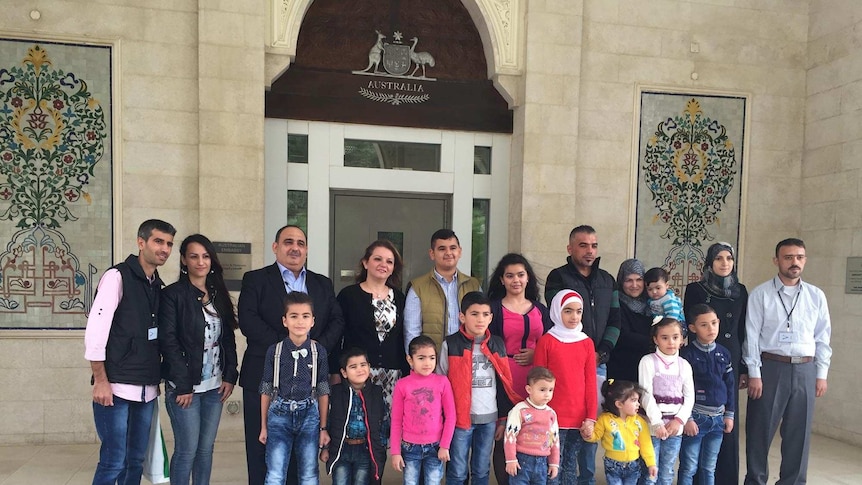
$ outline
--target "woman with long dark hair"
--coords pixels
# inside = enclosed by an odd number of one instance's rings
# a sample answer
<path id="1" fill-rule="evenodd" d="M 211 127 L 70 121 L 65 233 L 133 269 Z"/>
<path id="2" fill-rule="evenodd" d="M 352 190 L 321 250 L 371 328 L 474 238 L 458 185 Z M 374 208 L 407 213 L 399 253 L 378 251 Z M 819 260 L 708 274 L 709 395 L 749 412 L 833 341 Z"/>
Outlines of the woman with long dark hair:
<path id="1" fill-rule="evenodd" d="M 650 334 L 652 321 L 652 315 L 648 302 L 644 281 L 645 268 L 642 262 L 637 259 L 627 259 L 620 266 L 616 281 L 617 285 L 616 291 L 620 308 L 620 336 L 607 364 L 608 368 L 608 377 L 619 380 L 638 382 L 638 365 L 643 356 L 655 351 L 655 345 Z"/>
<path id="2" fill-rule="evenodd" d="M 687 285 L 684 300 L 684 308 L 686 315 L 695 304 L 705 303 L 714 309 L 719 319 L 719 331 L 716 342 L 730 350 L 734 372 L 739 389 L 747 388 L 748 372 L 742 361 L 742 346 L 745 339 L 745 323 L 748 294 L 746 287 L 738 282 L 734 248 L 728 243 L 720 242 L 711 245 L 707 250 L 701 280 Z M 741 426 L 737 424 L 731 433 L 725 434 L 721 446 L 715 472 L 715 485 L 734 485 L 738 484 L 739 468 L 739 435 L 738 430 Z M 736 393 L 736 409 L 739 410 L 738 393 Z"/>
<path id="3" fill-rule="evenodd" d="M 533 366 L 533 356 L 538 339 L 553 326 L 547 308 L 538 301 L 539 295 L 537 279 L 532 267 L 523 254 L 509 253 L 502 257 L 489 280 L 488 296 L 491 301 L 492 320 L 489 329 L 491 334 L 501 337 L 505 344 L 515 392 L 526 400 L 527 375 Z M 503 485 L 508 483 L 508 475 L 505 471 L 505 459 L 502 440 L 498 440 L 495 445 L 493 458 L 495 475 L 498 483 Z"/>
<path id="4" fill-rule="evenodd" d="M 162 376 L 165 380 L 165 399 L 175 438 L 175 448 L 170 464 L 171 484 L 188 484 L 191 477 L 195 485 L 209 484 L 212 465 L 212 454 L 223 405 L 232 393 L 238 377 L 236 345 L 234 331 L 238 327 L 234 306 L 224 281 L 223 270 L 212 242 L 203 235 L 195 234 L 183 239 L 180 248 L 181 259 L 179 280 L 162 291 L 159 314 L 159 345 L 163 360 Z"/>
<path id="5" fill-rule="evenodd" d="M 345 348 L 358 347 L 366 350 L 371 368 L 370 381 L 383 387 L 386 404 L 391 407 L 392 393 L 395 382 L 409 371 L 405 356 L 403 329 L 405 297 L 400 288 L 403 263 L 400 254 L 389 240 L 377 240 L 369 245 L 360 261 L 360 270 L 355 284 L 342 289 L 337 298 L 341 306 L 345 321 L 343 340 Z"/>

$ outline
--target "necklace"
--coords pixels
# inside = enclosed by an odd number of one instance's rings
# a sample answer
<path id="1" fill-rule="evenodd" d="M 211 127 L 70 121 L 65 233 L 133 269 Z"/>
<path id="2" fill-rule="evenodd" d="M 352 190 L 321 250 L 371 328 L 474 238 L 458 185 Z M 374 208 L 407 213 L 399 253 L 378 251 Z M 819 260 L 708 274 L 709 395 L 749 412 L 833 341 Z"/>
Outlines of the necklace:
<path id="1" fill-rule="evenodd" d="M 665 370 L 669 370 L 669 369 L 672 365 L 676 363 L 676 359 L 673 360 L 669 362 L 666 361 L 661 357 L 660 352 L 656 352 L 656 354 L 655 354 L 660 361 L 665 367 Z"/>
<path id="2" fill-rule="evenodd" d="M 366 292 L 371 293 L 373 298 L 378 300 L 387 298 L 389 293 L 389 286 L 384 286 L 382 290 L 378 291 L 377 289 L 372 288 L 366 281 L 360 285 Z"/>

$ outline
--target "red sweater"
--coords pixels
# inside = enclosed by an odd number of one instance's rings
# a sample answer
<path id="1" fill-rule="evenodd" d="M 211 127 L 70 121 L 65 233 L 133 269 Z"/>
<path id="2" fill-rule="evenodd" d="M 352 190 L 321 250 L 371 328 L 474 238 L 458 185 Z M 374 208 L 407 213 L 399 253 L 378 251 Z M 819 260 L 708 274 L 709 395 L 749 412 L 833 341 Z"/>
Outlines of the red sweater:
<path id="1" fill-rule="evenodd" d="M 548 405 L 556 411 L 560 428 L 580 428 L 584 419 L 597 419 L 597 390 L 595 348 L 590 337 L 575 343 L 563 343 L 550 334 L 545 334 L 539 339 L 534 356 L 534 365 L 547 367 L 554 375 L 556 379 L 553 398 Z"/>

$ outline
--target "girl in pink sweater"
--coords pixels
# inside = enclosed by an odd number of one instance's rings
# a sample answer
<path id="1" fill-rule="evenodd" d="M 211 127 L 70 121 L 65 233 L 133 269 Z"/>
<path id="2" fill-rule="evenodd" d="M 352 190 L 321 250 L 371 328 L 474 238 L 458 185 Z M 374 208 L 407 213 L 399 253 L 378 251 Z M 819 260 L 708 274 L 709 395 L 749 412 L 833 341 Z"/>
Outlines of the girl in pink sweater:
<path id="1" fill-rule="evenodd" d="M 575 290 L 565 289 L 558 292 L 550 304 L 550 316 L 554 326 L 538 340 L 533 365 L 547 367 L 556 377 L 554 394 L 549 404 L 557 413 L 560 439 L 560 468 L 558 477 L 548 483 L 577 484 L 577 454 L 584 442 L 578 429 L 586 427 L 591 430 L 597 416 L 596 360 L 594 342 L 583 333 L 581 321 L 583 310 L 583 299 Z"/>
<path id="2" fill-rule="evenodd" d="M 403 481 L 404 485 L 438 485 L 442 478 L 443 462 L 449 461 L 449 449 L 455 429 L 455 402 L 450 382 L 446 376 L 435 374 L 436 360 L 436 345 L 432 339 L 424 335 L 415 338 L 410 342 L 407 360 L 412 370 L 411 374 L 398 380 L 393 391 L 391 419 L 390 450 L 393 468 L 404 473 Z M 424 476 L 420 477 L 421 469 Z"/>

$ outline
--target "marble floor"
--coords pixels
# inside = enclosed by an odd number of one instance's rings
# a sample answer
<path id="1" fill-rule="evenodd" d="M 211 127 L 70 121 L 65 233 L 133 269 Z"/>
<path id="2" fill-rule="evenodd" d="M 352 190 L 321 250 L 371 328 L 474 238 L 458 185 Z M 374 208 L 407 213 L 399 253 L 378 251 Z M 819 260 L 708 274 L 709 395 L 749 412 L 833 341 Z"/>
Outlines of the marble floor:
<path id="1" fill-rule="evenodd" d="M 57 485 L 61 484 L 80 485 L 90 484 L 98 457 L 98 444 L 73 444 L 69 445 L 28 445 L 0 446 L 0 485 Z M 837 484 L 854 485 L 862 483 L 862 450 L 828 438 L 815 436 L 811 449 L 808 482 L 815 485 Z M 237 485 L 245 483 L 245 463 L 243 442 L 218 442 L 215 449 L 212 485 Z M 770 453 L 772 478 L 777 478 L 777 469 L 779 462 L 777 439 Z M 390 468 L 386 470 L 384 485 L 401 484 L 401 475 Z M 599 476 L 598 484 L 604 485 L 603 475 Z M 327 484 L 331 482 L 327 476 L 320 481 Z"/>

